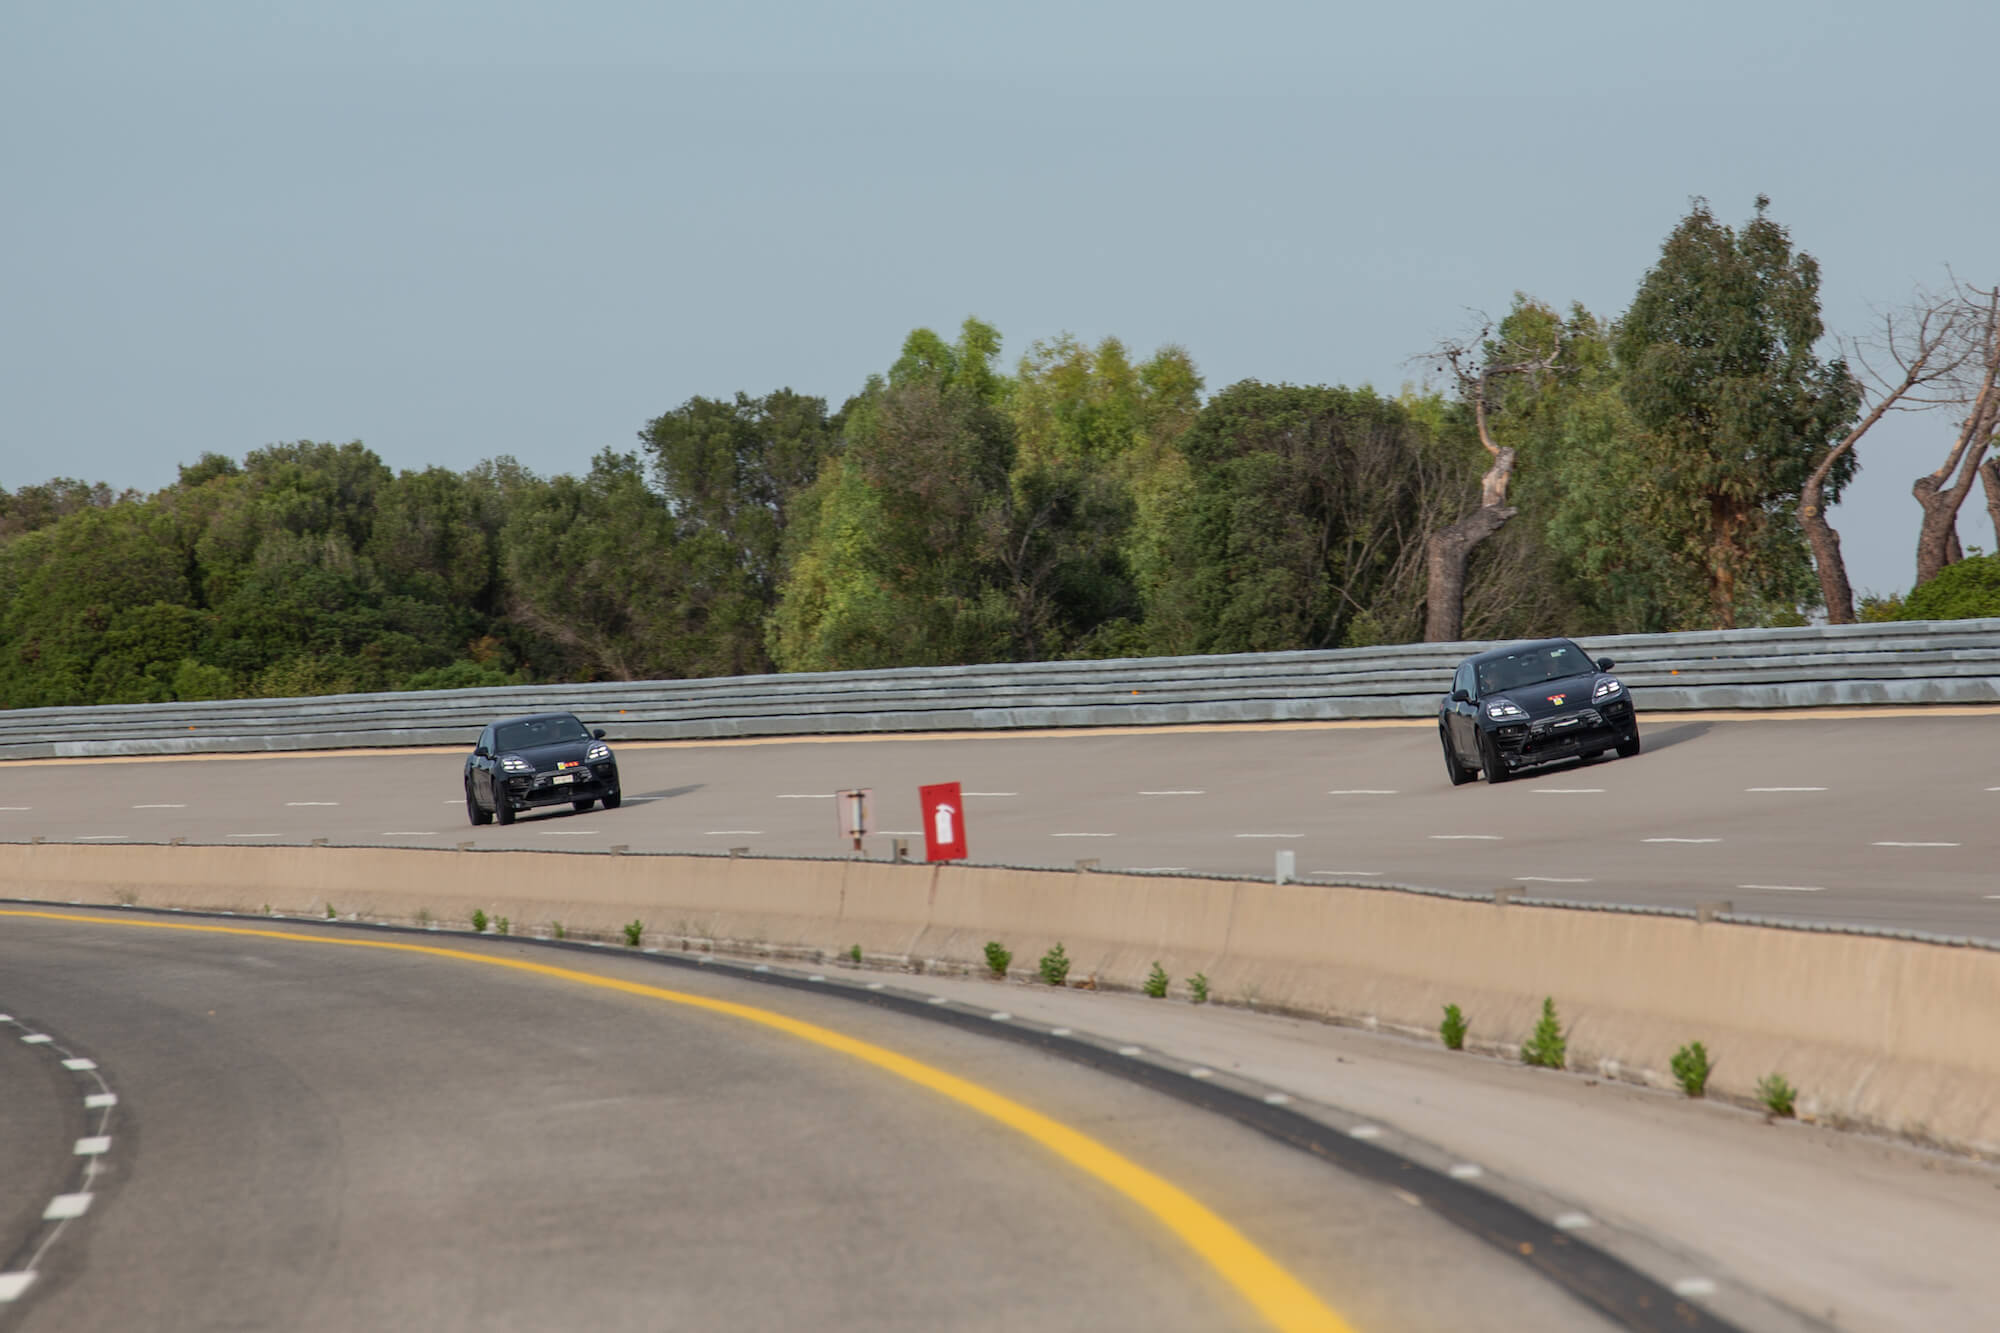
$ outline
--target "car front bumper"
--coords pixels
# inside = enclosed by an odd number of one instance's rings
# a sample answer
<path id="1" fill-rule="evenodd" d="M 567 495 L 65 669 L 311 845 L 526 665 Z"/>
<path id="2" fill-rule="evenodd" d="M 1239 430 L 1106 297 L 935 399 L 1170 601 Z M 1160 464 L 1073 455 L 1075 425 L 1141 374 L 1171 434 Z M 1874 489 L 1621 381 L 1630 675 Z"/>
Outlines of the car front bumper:
<path id="1" fill-rule="evenodd" d="M 1635 719 L 1629 698 L 1618 698 L 1601 705 L 1588 706 L 1547 717 L 1497 726 L 1491 734 L 1501 759 L 1510 769 L 1526 767 L 1610 748 L 1636 735 Z"/>
<path id="2" fill-rule="evenodd" d="M 605 761 L 566 770 L 507 775 L 505 785 L 511 803 L 517 808 L 568 803 L 579 800 L 598 799 L 619 788 L 616 761 Z"/>

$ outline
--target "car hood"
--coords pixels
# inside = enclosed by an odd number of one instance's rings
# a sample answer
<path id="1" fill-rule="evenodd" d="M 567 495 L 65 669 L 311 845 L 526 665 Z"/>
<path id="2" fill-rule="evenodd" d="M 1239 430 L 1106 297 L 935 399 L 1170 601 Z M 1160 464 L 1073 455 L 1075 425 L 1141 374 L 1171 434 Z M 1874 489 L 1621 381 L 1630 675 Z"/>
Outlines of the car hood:
<path id="1" fill-rule="evenodd" d="M 533 766 L 535 770 L 543 772 L 556 770 L 564 764 L 582 764 L 591 746 L 600 743 L 593 740 L 574 740 L 527 748 L 518 748 L 503 753 L 521 758 Z"/>
<path id="2" fill-rule="evenodd" d="M 1482 707 L 1500 698 L 1509 700 L 1525 711 L 1531 720 L 1572 712 L 1592 702 L 1592 693 L 1600 676 L 1595 673 L 1586 673 L 1554 680 L 1543 681 L 1488 695 L 1482 702 Z"/>

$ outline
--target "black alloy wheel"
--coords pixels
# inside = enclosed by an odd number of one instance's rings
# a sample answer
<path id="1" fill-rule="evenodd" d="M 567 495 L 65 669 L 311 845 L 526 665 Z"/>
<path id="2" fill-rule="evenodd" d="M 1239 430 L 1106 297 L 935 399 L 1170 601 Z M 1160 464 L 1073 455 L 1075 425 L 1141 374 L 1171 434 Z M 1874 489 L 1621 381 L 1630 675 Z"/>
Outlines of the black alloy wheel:
<path id="1" fill-rule="evenodd" d="M 1512 776 L 1501 759 L 1497 744 L 1486 734 L 1481 732 L 1479 743 L 1484 779 L 1489 784 L 1497 784 L 1507 781 Z"/>
<path id="2" fill-rule="evenodd" d="M 493 817 L 492 812 L 486 810 L 479 805 L 475 796 L 472 783 L 469 776 L 465 783 L 465 799 L 469 822 L 476 827 L 489 824 Z"/>
<path id="3" fill-rule="evenodd" d="M 517 816 L 513 808 L 504 781 L 496 781 L 495 786 L 495 800 L 494 815 L 498 824 L 504 826 L 513 824 Z"/>
<path id="4" fill-rule="evenodd" d="M 1441 724 L 1439 731 L 1444 760 L 1451 783 L 1455 786 L 1462 785 L 1473 780 L 1477 775 L 1477 770 L 1462 765 L 1458 759 L 1446 728 Z"/>
<path id="5" fill-rule="evenodd" d="M 608 789 L 602 799 L 602 803 L 605 809 L 609 810 L 618 808 L 622 801 L 622 792 L 615 786 Z"/>
<path id="6" fill-rule="evenodd" d="M 1641 750 L 1641 743 L 1638 731 L 1635 726 L 1628 738 L 1617 742 L 1616 750 L 1619 757 L 1626 758 L 1638 755 Z"/>

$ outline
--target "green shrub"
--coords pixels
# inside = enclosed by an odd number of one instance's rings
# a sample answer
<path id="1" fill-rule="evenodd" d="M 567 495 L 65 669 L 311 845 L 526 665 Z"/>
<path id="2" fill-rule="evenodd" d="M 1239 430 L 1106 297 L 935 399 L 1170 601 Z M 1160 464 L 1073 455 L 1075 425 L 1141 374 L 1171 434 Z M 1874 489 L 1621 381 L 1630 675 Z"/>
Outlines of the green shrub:
<path id="1" fill-rule="evenodd" d="M 995 977 L 1004 979 L 1013 956 L 999 941 L 988 941 L 984 947 L 985 961 L 990 973 Z"/>
<path id="2" fill-rule="evenodd" d="M 328 920 L 337 919 L 337 911 L 330 903 L 325 906 L 325 915 Z"/>
<path id="3" fill-rule="evenodd" d="M 1210 990 L 1208 980 L 1202 972 L 1196 972 L 1189 980 L 1192 1004 L 1203 1004 L 1208 1002 Z"/>
<path id="4" fill-rule="evenodd" d="M 860 945 L 857 943 L 852 945 L 849 951 L 849 958 L 852 963 L 857 966 L 861 964 L 863 960 L 863 952 Z"/>
<path id="5" fill-rule="evenodd" d="M 1456 1004 L 1447 1004 L 1444 1008 L 1440 1029 L 1440 1035 L 1444 1045 L 1451 1050 L 1462 1050 L 1465 1037 L 1469 1029 L 1469 1024 Z"/>
<path id="6" fill-rule="evenodd" d="M 1772 1116 L 1791 1119 L 1795 1114 L 1795 1103 L 1797 1091 L 1781 1073 L 1773 1072 L 1760 1080 L 1757 1086 L 1757 1095 Z"/>
<path id="7" fill-rule="evenodd" d="M 1713 1068 L 1703 1043 L 1696 1041 L 1680 1047 L 1671 1058 L 1670 1065 L 1674 1077 L 1689 1098 L 1699 1098 L 1705 1096 L 1705 1087 Z"/>
<path id="8" fill-rule="evenodd" d="M 510 923 L 509 918 L 503 915 L 497 918 L 496 925 L 496 933 L 500 935 L 505 936 L 510 934 Z"/>
<path id="9" fill-rule="evenodd" d="M 636 919 L 626 924 L 622 929 L 626 944 L 630 947 L 639 947 L 644 930 L 643 921 Z"/>
<path id="10" fill-rule="evenodd" d="M 553 937 L 557 940 L 562 940 L 566 938 L 566 929 L 560 921 L 552 921 L 552 931 Z"/>
<path id="11" fill-rule="evenodd" d="M 418 672 L 406 677 L 397 688 L 403 691 L 417 691 L 498 687 L 519 683 L 515 677 L 492 666 L 464 660 L 447 665 Z"/>
<path id="12" fill-rule="evenodd" d="M 1945 568 L 1928 581 L 1913 589 L 1903 601 L 1899 618 L 1907 620 L 1951 620 L 2000 616 L 2000 554 L 1967 558 Z"/>
<path id="13" fill-rule="evenodd" d="M 1525 1065 L 1561 1070 L 1566 1066 L 1566 1038 L 1559 1024 L 1552 997 L 1545 997 L 1541 1017 L 1532 1036 L 1521 1048 L 1521 1060 Z"/>
<path id="14" fill-rule="evenodd" d="M 483 909 L 475 909 L 471 916 L 471 925 L 476 933 L 484 933 L 488 924 L 488 918 Z"/>
<path id="15" fill-rule="evenodd" d="M 1156 960 L 1142 987 L 1145 994 L 1153 998 L 1165 998 L 1171 980 L 1158 960 Z"/>
<path id="16" fill-rule="evenodd" d="M 1038 972 L 1042 981 L 1052 986 L 1061 987 L 1066 985 L 1066 979 L 1071 963 L 1061 942 L 1057 942 L 1039 961 Z"/>

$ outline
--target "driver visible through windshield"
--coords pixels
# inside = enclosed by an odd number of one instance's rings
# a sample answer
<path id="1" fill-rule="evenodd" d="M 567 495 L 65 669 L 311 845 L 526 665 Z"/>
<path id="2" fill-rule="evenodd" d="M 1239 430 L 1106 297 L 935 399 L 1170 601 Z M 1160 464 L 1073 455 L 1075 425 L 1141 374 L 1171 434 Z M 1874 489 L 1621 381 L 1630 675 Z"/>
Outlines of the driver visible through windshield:
<path id="1" fill-rule="evenodd" d="M 1508 655 L 1479 665 L 1477 672 L 1479 690 L 1482 697 L 1532 684 L 1581 674 L 1592 669 L 1589 659 L 1575 644 L 1565 644 Z"/>
<path id="2" fill-rule="evenodd" d="M 588 731 L 574 717 L 549 717 L 509 723 L 497 729 L 495 735 L 496 748 L 501 752 L 539 747 L 564 742 L 588 739 Z"/>

